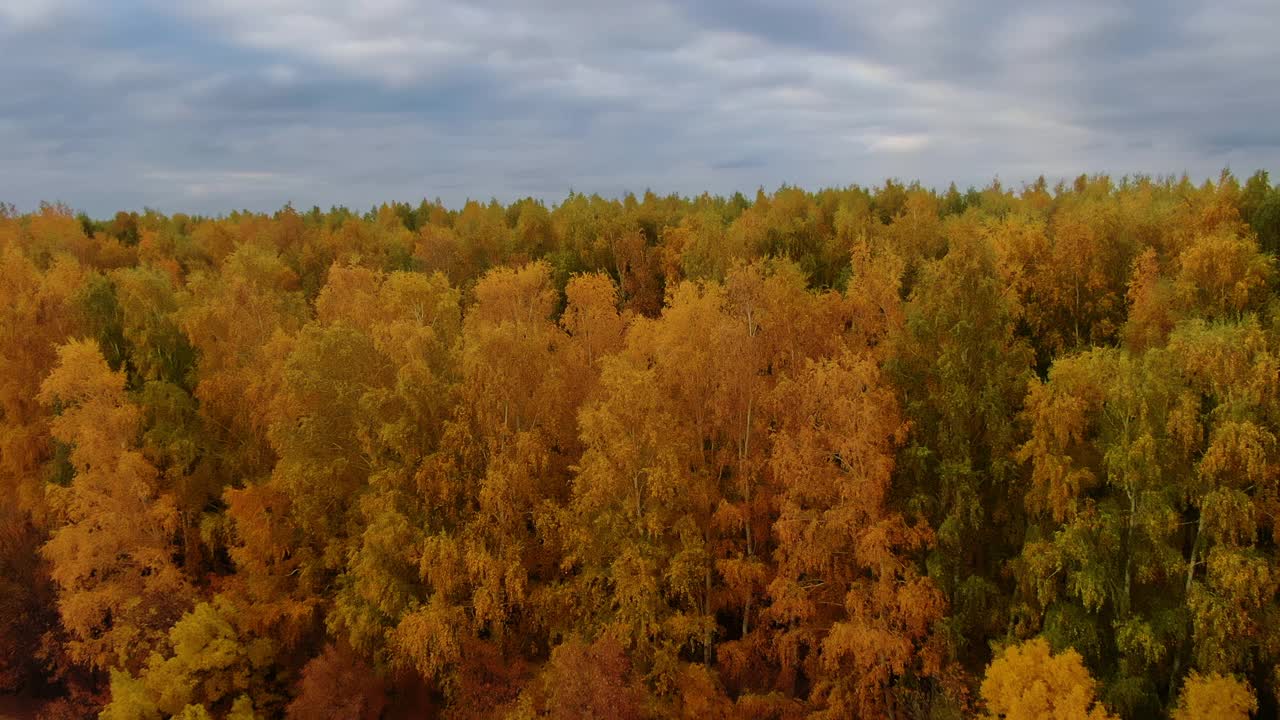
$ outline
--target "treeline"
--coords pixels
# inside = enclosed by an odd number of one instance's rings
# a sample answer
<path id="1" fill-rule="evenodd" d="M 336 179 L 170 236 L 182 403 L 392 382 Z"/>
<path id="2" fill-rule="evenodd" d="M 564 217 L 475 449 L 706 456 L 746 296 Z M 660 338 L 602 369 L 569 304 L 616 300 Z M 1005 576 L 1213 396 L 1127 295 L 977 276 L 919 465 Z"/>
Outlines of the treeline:
<path id="1" fill-rule="evenodd" d="M 679 718 L 1240 717 L 1275 714 L 1280 686 L 1280 319 L 1274 255 L 1280 248 L 1280 191 L 1260 172 L 1242 184 L 1226 172 L 1218 180 L 1082 177 L 1069 185 L 936 192 L 913 184 L 699 198 L 570 196 L 560 203 L 386 205 L 361 215 L 341 208 L 213 218 L 126 212 L 102 222 L 51 204 L 27 215 L 0 208 L 0 691 L 47 698 L 44 717 L 165 718 Z"/>

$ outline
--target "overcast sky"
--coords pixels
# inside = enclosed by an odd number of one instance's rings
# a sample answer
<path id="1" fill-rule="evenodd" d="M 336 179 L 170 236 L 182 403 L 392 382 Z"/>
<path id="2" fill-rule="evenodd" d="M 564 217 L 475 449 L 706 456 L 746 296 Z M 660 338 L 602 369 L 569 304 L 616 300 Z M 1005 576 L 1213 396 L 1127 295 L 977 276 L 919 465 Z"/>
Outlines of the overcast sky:
<path id="1" fill-rule="evenodd" d="M 1067 177 L 1083 172 L 1189 173 L 1199 181 L 1228 166 L 1241 175 L 1280 165 L 1280 1 L 1264 0 L 1035 3 L 959 0 L 917 5 L 907 0 L 731 0 L 607 2 L 599 0 L 460 2 L 289 0 L 0 0 L 0 199 L 30 210 L 41 200 L 61 200 L 100 217 L 121 208 L 200 212 L 339 204 L 363 208 L 384 200 L 540 197 L 554 202 L 573 189 L 615 196 L 628 190 L 690 193 L 876 183 L 892 176 L 938 186 Z"/>

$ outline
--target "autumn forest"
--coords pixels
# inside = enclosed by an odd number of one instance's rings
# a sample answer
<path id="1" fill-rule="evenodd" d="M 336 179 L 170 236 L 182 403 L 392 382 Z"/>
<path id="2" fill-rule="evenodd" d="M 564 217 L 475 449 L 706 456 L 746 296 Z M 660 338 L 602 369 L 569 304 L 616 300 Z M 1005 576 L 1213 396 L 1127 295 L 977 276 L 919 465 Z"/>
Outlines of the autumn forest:
<path id="1" fill-rule="evenodd" d="M 1280 196 L 1264 171 L 1242 180 L 1224 171 L 1219 178 L 1083 176 L 1073 181 L 941 191 L 904 183 L 716 197 L 571 195 L 559 202 L 385 204 L 366 212 L 335 208 L 200 217 L 151 211 L 94 219 L 57 203 L 26 212 L 0 205 L 0 694 L 24 699 L 45 720 L 512 718 L 1272 718 L 1280 701 Z"/>

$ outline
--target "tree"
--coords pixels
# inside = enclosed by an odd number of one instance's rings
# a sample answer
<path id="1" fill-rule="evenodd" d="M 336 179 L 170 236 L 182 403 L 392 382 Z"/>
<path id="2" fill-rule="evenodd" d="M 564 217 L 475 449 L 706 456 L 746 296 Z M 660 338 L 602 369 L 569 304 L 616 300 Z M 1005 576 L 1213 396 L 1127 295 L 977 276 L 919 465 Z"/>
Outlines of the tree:
<path id="1" fill-rule="evenodd" d="M 558 617 L 554 609 L 543 606 L 534 580 L 555 578 L 560 558 L 552 521 L 555 500 L 567 495 L 567 466 L 578 442 L 571 418 L 579 397 L 593 385 L 594 356 L 618 341 L 607 336 L 619 333 L 611 286 L 583 278 L 564 322 L 576 334 L 571 339 L 552 317 L 558 298 L 548 264 L 539 262 L 518 268 L 496 268 L 474 286 L 475 301 L 463 323 L 456 356 L 457 404 L 447 410 L 436 440 L 410 465 L 407 486 L 392 471 L 375 477 L 378 487 L 364 501 L 368 525 L 348 573 L 338 616 L 346 626 L 372 629 L 351 635 L 353 645 L 365 650 L 375 645 L 379 624 L 387 623 L 387 657 L 394 666 L 409 670 L 454 702 L 458 712 L 481 713 L 514 697 L 524 653 Z"/>
<path id="2" fill-rule="evenodd" d="M 190 278 L 177 321 L 199 354 L 195 395 L 214 435 L 222 474 L 234 477 L 259 477 L 269 471 L 275 459 L 267 439 L 271 405 L 280 379 L 280 366 L 287 353 L 287 338 L 301 328 L 307 314 L 296 275 L 273 250 L 247 242 L 231 252 L 216 273 L 202 273 Z"/>
<path id="3" fill-rule="evenodd" d="M 981 697 L 991 718 L 1004 718 L 1008 720 L 1031 720 L 1037 718 L 1051 718 L 1055 720 L 1107 720 L 1114 717 L 1095 699 L 1096 683 L 1090 675 L 1079 654 L 1070 648 L 1055 655 L 1045 640 L 1038 638 L 1005 649 L 990 664 L 981 685 Z"/>
<path id="4" fill-rule="evenodd" d="M 779 384 L 773 402 L 778 403 L 780 423 L 769 467 L 781 489 L 780 512 L 774 523 L 779 564 L 776 578 L 769 585 L 771 621 L 785 628 L 773 650 L 793 677 L 803 661 L 806 675 L 814 681 L 813 699 L 828 717 L 893 715 L 910 706 L 913 681 L 942 674 L 940 648 L 931 641 L 932 628 L 945 612 L 945 599 L 931 581 L 920 575 L 910 557 L 933 539 L 929 529 L 909 522 L 886 506 L 896 447 L 906 432 L 895 399 L 871 359 L 847 354 L 811 364 L 794 378 Z"/>
<path id="5" fill-rule="evenodd" d="M 28 214 L 0 202 L 0 521 L 0 691 L 57 696 L 42 715 L 206 719 L 299 716 L 567 717 L 599 715 L 728 718 L 1011 716 L 1130 717 L 1269 712 L 1280 693 L 1280 399 L 1280 305 L 1273 296 L 1280 194 L 1263 171 L 1240 183 L 1227 171 L 1215 178 L 1083 175 L 1071 181 L 933 191 L 913 183 L 686 197 L 654 194 L 469 202 L 455 211 L 436 201 L 199 216 L 126 211 L 99 220 L 47 202 Z"/>
<path id="6" fill-rule="evenodd" d="M 973 637 L 994 637 L 1007 628 L 1007 587 L 1002 587 L 1003 564 L 1018 551 L 1020 519 L 1014 480 L 1017 472 L 1010 456 L 1020 437 L 1015 420 L 1032 368 L 1032 350 L 1016 331 L 1018 308 L 997 268 L 997 257 L 977 219 L 969 214 L 946 219 L 947 254 L 920 267 L 917 283 L 904 310 L 905 322 L 888 338 L 886 369 L 899 391 L 902 410 L 912 429 L 898 459 L 898 476 L 909 507 L 922 513 L 938 535 L 927 562 L 930 576 L 945 595 L 951 608 L 948 624 L 957 656 L 974 672 L 988 661 L 984 644 L 966 642 Z"/>
<path id="7" fill-rule="evenodd" d="M 48 408 L 38 398 L 41 383 L 57 361 L 57 348 L 78 328 L 73 299 L 87 279 L 82 269 L 73 261 L 64 257 L 43 273 L 13 243 L 0 248 L 0 490 L 15 500 L 16 520 L 27 513 L 39 520 L 42 513 L 41 466 L 55 450 L 50 442 Z"/>
<path id="8" fill-rule="evenodd" d="M 1178 494 L 1172 489 L 1188 482 L 1195 443 L 1194 402 L 1183 387 L 1167 353 L 1153 350 L 1139 357 L 1112 349 L 1100 349 L 1056 361 L 1046 384 L 1032 383 L 1024 412 L 1032 429 L 1018 456 L 1032 466 L 1025 504 L 1034 517 L 1018 570 L 1024 594 L 1048 637 L 1060 645 L 1070 644 L 1107 671 L 1104 676 L 1108 699 L 1126 713 L 1153 712 L 1158 705 L 1158 678 L 1171 667 L 1179 635 L 1174 577 L 1182 560 L 1178 549 Z"/>
<path id="9" fill-rule="evenodd" d="M 1201 675 L 1193 673 L 1185 681 L 1177 704 L 1172 713 L 1172 720 L 1248 720 L 1258 708 L 1257 700 L 1248 684 L 1233 677 L 1215 674 Z"/>
<path id="10" fill-rule="evenodd" d="M 1271 666 L 1270 639 L 1275 636 L 1273 590 L 1277 582 L 1257 548 L 1257 507 L 1270 507 L 1275 489 L 1275 437 L 1269 426 L 1277 363 L 1254 321 L 1209 324 L 1198 320 L 1184 323 L 1171 333 L 1167 348 L 1151 348 L 1139 356 L 1122 350 L 1101 349 L 1055 361 L 1047 383 L 1033 383 L 1025 406 L 1032 432 L 1018 455 L 1032 466 L 1026 506 L 1038 519 L 1024 547 L 1018 573 L 1026 596 L 1044 613 L 1045 633 L 1061 642 L 1071 642 L 1108 671 L 1104 677 L 1112 704 L 1133 712 L 1156 707 L 1159 687 L 1171 694 L 1186 664 L 1187 649 L 1196 668 L 1227 673 Z"/>
<path id="11" fill-rule="evenodd" d="M 662 291 L 660 271 L 660 259 L 656 248 L 648 244 L 644 234 L 637 229 L 620 233 L 611 243 L 617 277 L 628 308 L 636 313 L 651 316 L 657 315 L 662 308 Z"/>
<path id="12" fill-rule="evenodd" d="M 68 651 L 73 659 L 98 670 L 118 667 L 135 671 L 189 602 L 190 590 L 173 558 L 173 542 L 178 516 L 171 496 L 157 494 L 157 472 L 141 453 L 129 447 L 138 429 L 138 409 L 126 398 L 124 374 L 111 371 L 94 343 L 79 339 L 58 349 L 58 365 L 41 386 L 40 401 L 61 411 L 50 424 L 53 437 L 72 446 L 70 461 L 76 472 L 69 488 L 51 488 L 51 501 L 67 522 L 55 531 L 42 551 L 51 564 L 50 574 L 59 589 L 58 609 L 64 628 L 69 632 Z"/>
<path id="13" fill-rule="evenodd" d="M 1253 237 L 1224 231 L 1198 236 L 1178 256 L 1174 288 L 1179 304 L 1190 311 L 1207 318 L 1238 318 L 1244 311 L 1258 307 L 1274 275 L 1274 259 L 1260 252 Z"/>
<path id="14" fill-rule="evenodd" d="M 194 350 L 174 319 L 178 309 L 178 299 L 170 277 L 156 268 L 127 268 L 112 273 L 122 317 L 122 337 L 129 343 L 131 364 L 138 378 L 145 381 L 162 380 L 176 385 L 189 387 L 190 375 L 196 361 Z"/>
<path id="15" fill-rule="evenodd" d="M 541 261 L 517 269 L 501 268 L 488 272 L 475 287 L 476 302 L 464 322 L 461 355 L 462 382 L 457 431 L 468 430 L 471 437 L 451 436 L 474 446 L 453 448 L 474 457 L 474 503 L 466 511 L 466 526 L 457 536 L 472 585 L 470 603 L 474 627 L 501 639 L 528 597 L 530 569 L 554 561 L 538 551 L 537 528 L 546 508 L 543 500 L 565 496 L 567 489 L 565 452 L 574 446 L 572 395 L 565 392 L 568 379 L 556 361 L 565 344 L 564 332 L 551 320 L 557 299 L 549 265 Z"/>
<path id="16" fill-rule="evenodd" d="M 267 680 L 268 668 L 273 661 L 276 648 L 270 639 L 263 637 L 252 639 L 243 636 L 243 628 L 238 628 L 239 612 L 225 597 L 218 596 L 211 602 L 200 602 L 168 631 L 168 652 L 151 654 L 145 668 L 136 679 L 124 673 L 112 674 L 112 701 L 104 710 L 104 715 L 127 717 L 139 707 L 148 707 L 167 717 L 199 716 L 210 709 L 227 711 L 234 715 L 246 693 L 259 697 L 267 696 L 271 688 Z"/>
<path id="17" fill-rule="evenodd" d="M 749 256 L 749 248 L 744 245 L 742 233 L 726 234 L 722 218 L 712 212 L 704 212 L 699 214 L 686 217 L 679 226 L 671 227 L 666 230 L 663 237 L 663 250 L 669 256 L 666 261 L 670 268 L 664 274 L 669 285 L 673 286 L 681 279 L 723 281 L 728 271 L 735 262 L 746 260 Z"/>
<path id="18" fill-rule="evenodd" d="M 1124 343 L 1132 352 L 1141 352 L 1146 349 L 1163 345 L 1174 326 L 1177 316 L 1171 283 L 1161 277 L 1156 251 L 1149 247 L 1135 260 L 1127 294 L 1129 309 L 1128 317 L 1122 332 Z"/>
<path id="19" fill-rule="evenodd" d="M 1261 171 L 1250 179 L 1249 186 L 1257 191 L 1254 196 L 1255 204 L 1241 208 L 1242 213 L 1256 234 L 1261 251 L 1274 256 L 1280 251 L 1280 188 L 1270 186 L 1264 193 L 1261 189 L 1270 183 L 1265 171 Z M 1255 179 L 1261 181 L 1255 184 Z"/>
<path id="20" fill-rule="evenodd" d="M 384 684 L 374 670 L 347 649 L 331 644 L 324 649 L 323 653 L 309 662 L 303 669 L 296 696 L 287 709 L 287 717 L 302 720 L 344 720 L 349 718 L 363 720 L 378 720 L 387 704 Z"/>
<path id="21" fill-rule="evenodd" d="M 367 336 L 389 372 L 380 379 L 367 376 L 353 412 L 359 454 L 354 461 L 368 473 L 367 489 L 361 484 L 350 514 L 352 545 L 337 583 L 339 589 L 328 622 L 331 631 L 357 651 L 379 658 L 384 652 L 386 634 L 413 603 L 426 597 L 418 573 L 419 555 L 426 536 L 439 526 L 444 503 L 457 504 L 447 481 L 442 487 L 431 484 L 443 470 L 438 456 L 445 425 L 454 408 L 458 378 L 457 353 L 461 321 L 459 293 L 439 274 L 382 273 L 334 266 L 317 301 L 317 320 L 321 326 Z"/>
<path id="22" fill-rule="evenodd" d="M 1199 402 L 1203 420 L 1199 435 L 1203 443 L 1188 490 L 1184 525 L 1190 530 L 1181 593 L 1190 615 L 1193 664 L 1205 673 L 1263 672 L 1274 664 L 1273 642 L 1280 630 L 1273 618 L 1279 608 L 1273 595 L 1280 582 L 1258 540 L 1267 530 L 1261 514 L 1275 506 L 1280 475 L 1273 419 L 1280 362 L 1257 322 L 1251 319 L 1238 323 L 1206 323 L 1192 320 L 1170 338 L 1170 351 L 1181 360 L 1183 372 Z M 1172 692 L 1180 665 L 1175 667 L 1170 682 Z"/>
<path id="23" fill-rule="evenodd" d="M 879 251 L 892 253 L 904 261 L 904 285 L 909 290 L 914 289 L 920 268 L 926 263 L 940 257 L 946 249 L 947 242 L 943 235 L 943 226 L 937 201 L 933 196 L 917 187 L 913 187 L 902 195 L 900 209 L 892 210 L 893 204 L 887 204 L 884 212 L 892 213 L 883 225 L 874 227 L 874 242 Z"/>
<path id="24" fill-rule="evenodd" d="M 64 257 L 43 273 L 22 253 L 16 238 L 11 242 L 0 241 L 0 496 L 7 498 L 0 510 L 0 619 L 0 687 L 12 688 L 51 674 L 36 663 L 42 635 L 58 621 L 53 606 L 53 587 L 38 553 L 52 521 L 44 493 L 45 478 L 64 483 L 69 472 L 65 446 L 59 447 L 49 434 L 50 409 L 38 399 L 40 384 L 57 361 L 57 348 L 77 326 L 72 300 L 84 281 L 84 273 L 74 261 Z M 46 463 L 61 458 L 51 469 Z"/>
<path id="25" fill-rule="evenodd" d="M 523 691 L 513 710 L 506 715 L 509 720 L 532 720 L 536 718 L 548 718 L 552 720 L 588 720 L 592 718 L 609 717 L 621 720 L 637 720 L 643 716 L 643 691 L 630 677 L 630 665 L 622 646 L 616 639 L 605 637 L 590 644 L 577 640 L 570 640 L 555 646 L 544 672 Z"/>

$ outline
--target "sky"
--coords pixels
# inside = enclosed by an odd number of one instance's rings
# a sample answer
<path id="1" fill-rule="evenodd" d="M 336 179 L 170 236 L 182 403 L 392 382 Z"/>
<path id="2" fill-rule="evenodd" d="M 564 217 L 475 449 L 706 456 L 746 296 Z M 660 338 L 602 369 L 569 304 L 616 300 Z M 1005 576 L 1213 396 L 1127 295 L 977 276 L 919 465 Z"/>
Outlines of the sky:
<path id="1" fill-rule="evenodd" d="M 0 0 L 0 199 L 26 210 L 56 200 L 98 217 L 142 207 L 207 214 L 340 204 L 363 209 L 384 201 L 540 198 L 555 203 L 572 190 L 615 197 L 627 192 L 752 193 L 757 187 L 875 185 L 892 176 L 937 187 L 1069 178 L 1084 172 L 1182 174 L 1203 181 L 1229 166 L 1238 176 L 1280 167 L 1280 3 L 1275 0 L 1092 2 L 849 0 L 554 1 L 266 0 Z"/>

